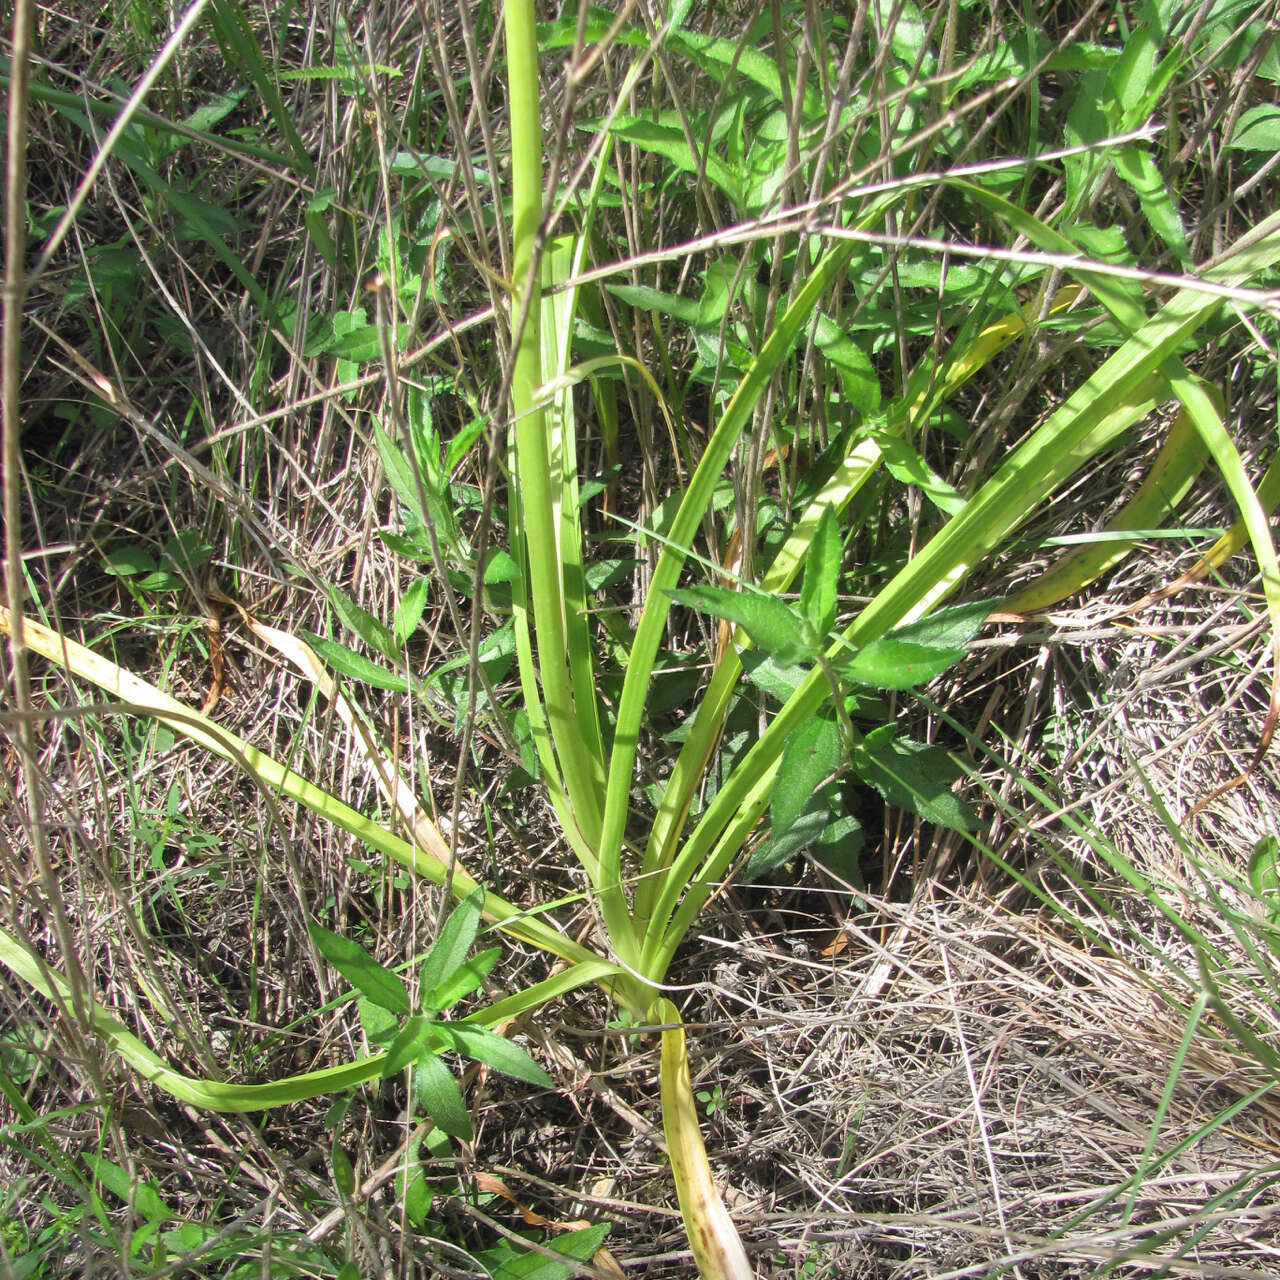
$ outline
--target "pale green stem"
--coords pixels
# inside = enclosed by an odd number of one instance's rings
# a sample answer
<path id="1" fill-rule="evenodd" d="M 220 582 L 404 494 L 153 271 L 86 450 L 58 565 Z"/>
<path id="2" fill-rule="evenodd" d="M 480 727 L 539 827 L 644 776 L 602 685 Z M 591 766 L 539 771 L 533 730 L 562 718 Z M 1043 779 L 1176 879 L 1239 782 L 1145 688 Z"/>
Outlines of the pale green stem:
<path id="1" fill-rule="evenodd" d="M 542 164 L 537 52 L 534 6 L 529 0 L 510 0 L 504 7 L 512 142 L 513 268 L 516 290 L 512 305 L 513 326 L 518 332 L 511 387 L 521 511 L 539 671 L 547 721 L 578 828 L 588 845 L 598 850 L 601 840 L 603 760 L 592 761 L 574 698 L 595 698 L 595 689 L 574 689 L 570 675 L 564 587 L 561 572 L 546 415 L 538 400 L 542 382 L 540 285 L 536 265 L 542 222 Z M 612 944 L 622 960 L 633 965 L 639 953 L 628 903 L 617 874 L 609 876 L 603 866 L 597 888 L 601 909 Z"/>

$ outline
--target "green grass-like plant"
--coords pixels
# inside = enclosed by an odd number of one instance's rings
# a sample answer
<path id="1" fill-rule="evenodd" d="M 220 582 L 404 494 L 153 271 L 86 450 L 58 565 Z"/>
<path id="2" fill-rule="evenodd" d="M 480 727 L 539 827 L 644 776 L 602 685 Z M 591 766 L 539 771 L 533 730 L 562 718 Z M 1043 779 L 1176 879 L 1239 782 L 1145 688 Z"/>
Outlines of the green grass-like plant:
<path id="1" fill-rule="evenodd" d="M 1052 223 L 1028 211 L 1022 162 L 1007 184 L 925 166 L 937 153 L 921 142 L 914 170 L 871 182 L 868 172 L 910 138 L 900 119 L 866 155 L 867 170 L 809 221 L 785 227 L 786 247 L 771 256 L 768 220 L 750 234 L 741 260 L 707 271 L 701 304 L 632 285 L 615 287 L 613 303 L 689 325 L 713 420 L 677 486 L 635 535 L 655 557 L 635 624 L 595 625 L 574 387 L 587 383 L 616 450 L 616 387 L 633 357 L 620 352 L 576 360 L 576 337 L 602 314 L 602 297 L 587 269 L 614 148 L 626 144 L 666 164 L 664 182 L 694 176 L 744 224 L 775 213 L 781 169 L 829 191 L 822 76 L 783 91 L 796 66 L 685 28 L 686 4 L 651 33 L 591 10 L 582 29 L 538 28 L 532 0 L 510 0 L 503 9 L 510 130 L 508 333 L 507 550 L 481 563 L 463 532 L 451 476 L 484 431 L 480 414 L 458 443 L 445 444 L 420 421 L 385 423 L 373 433 L 384 471 L 436 571 L 471 571 L 478 605 L 506 590 L 521 694 L 513 707 L 491 693 L 484 708 L 517 740 L 520 719 L 564 842 L 580 865 L 600 928 L 592 946 L 570 939 L 548 912 L 521 911 L 466 870 L 397 772 L 372 725 L 329 672 L 397 693 L 429 695 L 426 685 L 391 668 L 426 607 L 430 579 L 419 577 L 392 619 L 376 619 L 334 588 L 328 597 L 344 628 L 383 661 L 318 637 L 307 643 L 244 614 L 255 635 L 290 661 L 337 711 L 406 838 L 87 647 L 28 617 L 21 625 L 26 646 L 239 767 L 269 793 L 302 804 L 409 871 L 447 889 L 459 903 L 420 969 L 416 995 L 355 943 L 313 923 L 309 940 L 360 996 L 372 1056 L 263 1084 L 228 1083 L 179 1071 L 15 934 L 0 931 L 0 959 L 15 976 L 101 1037 L 136 1073 L 186 1103 L 209 1111 L 261 1111 L 412 1071 L 419 1107 L 447 1135 L 469 1137 L 466 1107 L 441 1053 L 454 1052 L 542 1088 L 551 1080 L 526 1053 L 491 1030 L 590 983 L 604 988 L 630 1023 L 661 1031 L 661 1103 L 672 1172 L 694 1260 L 708 1280 L 752 1275 L 747 1253 L 717 1191 L 699 1128 L 681 1016 L 668 991 L 679 949 L 732 869 L 775 867 L 833 822 L 831 781 L 848 774 L 929 823 L 967 834 L 976 826 L 945 752 L 904 738 L 874 699 L 922 687 L 961 660 L 990 613 L 1036 611 L 1094 580 L 1180 499 L 1210 457 L 1227 483 L 1260 566 L 1272 622 L 1280 620 L 1280 573 L 1267 522 L 1272 485 L 1254 487 L 1225 426 L 1222 397 L 1186 367 L 1189 349 L 1228 305 L 1243 305 L 1280 262 L 1280 213 L 1264 219 L 1198 268 L 1150 152 L 1133 134 L 1159 102 L 1181 55 L 1144 31 L 1093 69 L 1116 103 L 1102 123 L 1081 112 L 1072 124 L 1082 148 L 1065 162 L 1065 201 Z M 884 401 L 875 368 L 850 336 L 859 317 L 852 300 L 926 199 L 936 196 L 1004 230 L 1012 277 L 992 269 L 952 341 L 905 367 Z M 642 64 L 664 51 L 680 54 L 724 86 L 726 101 L 702 120 L 617 114 L 592 125 L 602 142 L 572 231 L 548 179 L 538 52 L 610 33 Z M 945 416 L 966 384 L 1041 326 L 1079 316 L 1083 307 L 1108 344 L 1046 419 L 961 491 L 941 478 L 918 447 L 923 427 Z M 1087 465 L 1118 443 L 1156 405 L 1174 400 L 1181 414 L 1149 482 L 1110 530 L 1129 539 L 1100 542 L 1011 599 L 948 604 Z M 769 537 L 757 538 L 751 509 L 741 572 L 698 544 L 734 463 L 774 433 L 780 472 L 801 445 L 800 408 L 778 409 L 797 383 L 795 354 L 818 348 L 829 365 L 821 401 L 849 416 Z M 674 607 L 701 612 L 726 629 L 669 774 L 656 790 L 646 837 L 635 839 L 635 787 L 656 668 Z M 1076 235 L 1107 166 L 1113 166 L 1185 275 L 1146 294 L 1102 236 Z M 862 603 L 845 608 L 862 503 L 878 484 L 926 494 L 935 516 L 909 557 L 860 583 Z M 496 949 L 469 955 L 483 921 L 565 963 L 554 975 L 455 1021 L 440 1016 L 480 988 L 499 958 Z M 215 4 L 218 40 L 257 91 L 303 181 L 315 167 L 238 5 Z M 133 142 L 120 159 L 179 210 L 272 324 L 283 314 L 191 197 L 167 185 Z M 339 360 L 394 364 L 401 345 L 399 314 L 375 323 L 351 308 L 314 347 Z M 176 539 L 160 559 L 127 547 L 112 552 L 109 568 L 137 597 L 172 588 L 200 539 Z M 914 19 L 895 29 L 898 76 L 928 60 L 943 98 L 1012 74 L 1008 67 L 951 76 Z M 766 695 L 767 725 L 719 771 L 713 766 L 733 705 L 747 681 Z M 672 422 L 682 420 L 673 376 L 647 377 Z M 332 266 L 341 254 L 320 219 L 307 219 L 319 253 Z M 788 277 L 771 307 L 753 290 L 769 270 Z M 158 1196 L 144 1218 L 154 1238 L 170 1218 Z M 747 864 L 752 835 L 767 821 L 771 846 Z M 104 1163 L 99 1179 L 120 1195 L 120 1171 Z M 729 101 L 735 75 L 748 82 L 741 101 Z M 1018 305 L 1009 280 L 1038 295 Z M 768 132 L 794 107 L 791 131 Z"/>

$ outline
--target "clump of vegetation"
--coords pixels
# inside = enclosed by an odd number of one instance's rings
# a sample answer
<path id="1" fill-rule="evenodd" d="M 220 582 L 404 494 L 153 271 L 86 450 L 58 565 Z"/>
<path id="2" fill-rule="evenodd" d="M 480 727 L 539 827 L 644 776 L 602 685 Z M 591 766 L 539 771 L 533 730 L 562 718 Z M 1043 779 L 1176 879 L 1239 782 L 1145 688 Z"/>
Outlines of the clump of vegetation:
<path id="1" fill-rule="evenodd" d="M 1028 11 L 968 4 L 597 8 L 380 6 L 345 16 L 212 0 L 179 18 L 141 2 L 94 25 L 19 3 L 10 50 L 4 461 L 11 758 L 0 955 L 10 982 L 0 1072 L 8 1181 L 0 1246 L 13 1274 L 613 1276 L 629 1263 L 652 1275 L 1164 1274 L 1194 1257 L 1257 1274 L 1276 1203 L 1269 1135 L 1279 1074 L 1275 840 L 1265 753 L 1275 715 L 1280 571 L 1267 520 L 1280 495 L 1273 439 L 1280 217 L 1266 204 L 1280 121 L 1274 15 L 1234 2 Z"/>

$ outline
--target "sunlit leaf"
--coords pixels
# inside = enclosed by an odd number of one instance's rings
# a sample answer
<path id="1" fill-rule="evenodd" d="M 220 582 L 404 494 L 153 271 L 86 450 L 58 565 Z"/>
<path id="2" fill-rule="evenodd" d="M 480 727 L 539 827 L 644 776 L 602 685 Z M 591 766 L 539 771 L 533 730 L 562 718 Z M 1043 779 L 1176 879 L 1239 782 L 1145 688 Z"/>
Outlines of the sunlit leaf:
<path id="1" fill-rule="evenodd" d="M 308 921 L 308 929 L 313 941 L 323 957 L 355 988 L 376 1004 L 394 1014 L 407 1015 L 410 1011 L 410 1003 L 407 991 L 400 978 L 373 959 L 357 942 Z"/>
<path id="2" fill-rule="evenodd" d="M 473 1137 L 472 1125 L 458 1084 L 453 1074 L 439 1058 L 427 1053 L 417 1061 L 413 1075 L 414 1092 L 419 1103 L 439 1128 L 452 1137 L 468 1141 Z"/>
<path id="3" fill-rule="evenodd" d="M 420 970 L 420 984 L 423 1000 L 429 1007 L 438 1008 L 435 1002 L 438 988 L 462 966 L 474 942 L 480 924 L 484 892 L 481 887 L 460 903 L 447 919 Z"/>
<path id="4" fill-rule="evenodd" d="M 817 646 L 809 642 L 803 621 L 793 608 L 777 597 L 710 586 L 673 589 L 668 592 L 673 601 L 725 619 L 742 627 L 760 650 L 786 666 L 815 656 Z"/>
<path id="5" fill-rule="evenodd" d="M 506 1038 L 479 1026 L 462 1023 L 445 1023 L 438 1028 L 443 1038 L 453 1043 L 456 1049 L 467 1057 L 483 1063 L 526 1083 L 546 1088 L 554 1088 L 554 1081 L 523 1048 Z"/>

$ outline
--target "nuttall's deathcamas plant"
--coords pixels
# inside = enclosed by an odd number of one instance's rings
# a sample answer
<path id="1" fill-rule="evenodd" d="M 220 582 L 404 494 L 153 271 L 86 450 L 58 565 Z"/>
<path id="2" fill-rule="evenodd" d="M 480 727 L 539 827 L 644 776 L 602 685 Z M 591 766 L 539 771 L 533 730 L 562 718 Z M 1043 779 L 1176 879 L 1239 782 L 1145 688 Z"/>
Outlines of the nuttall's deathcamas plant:
<path id="1" fill-rule="evenodd" d="M 1125 543 L 1113 540 L 1069 559 L 1010 601 L 947 604 L 970 576 L 1089 461 L 1113 446 L 1157 404 L 1176 398 L 1182 410 L 1147 484 L 1111 526 L 1123 536 L 1166 514 L 1210 456 L 1226 478 L 1263 571 L 1269 609 L 1280 616 L 1280 582 L 1265 513 L 1277 496 L 1270 475 L 1255 492 L 1223 423 L 1221 398 L 1182 363 L 1188 345 L 1228 302 L 1249 303 L 1249 286 L 1280 263 L 1280 214 L 1263 221 L 1160 299 L 1131 288 L 1060 229 L 1041 220 L 973 176 L 923 172 L 849 190 L 820 216 L 786 229 L 789 289 L 747 342 L 726 327 L 720 343 L 698 316 L 700 351 L 733 391 L 713 398 L 714 422 L 683 483 L 637 533 L 657 554 L 634 629 L 614 619 L 602 649 L 591 610 L 573 387 L 628 359 L 620 353 L 574 364 L 576 320 L 598 305 L 585 269 L 610 146 L 623 139 L 713 183 L 743 220 L 770 209 L 784 152 L 765 130 L 752 142 L 744 111 L 707 127 L 728 150 L 695 156 L 677 124 L 618 116 L 596 124 L 595 178 L 575 231 L 563 232 L 546 205 L 536 18 L 531 0 L 509 0 L 504 9 L 510 117 L 509 553 L 503 563 L 524 716 L 539 778 L 602 924 L 593 946 L 574 941 L 547 912 L 525 912 L 481 884 L 452 854 L 361 712 L 328 669 L 390 689 L 421 692 L 412 680 L 331 643 L 308 644 L 243 612 L 245 624 L 313 684 L 335 709 L 407 838 L 369 818 L 212 720 L 31 617 L 21 625 L 27 647 L 236 765 L 272 794 L 302 804 L 459 901 L 418 973 L 417 995 L 355 943 L 313 923 L 310 940 L 357 993 L 372 1056 L 272 1082 L 236 1085 L 179 1071 L 15 934 L 0 932 L 0 959 L 16 977 L 92 1030 L 144 1078 L 191 1105 L 214 1111 L 259 1111 L 411 1071 L 417 1104 L 446 1135 L 470 1136 L 466 1107 L 440 1054 L 453 1051 L 534 1084 L 549 1083 L 541 1067 L 493 1029 L 589 983 L 602 986 L 631 1022 L 661 1030 L 660 1095 L 672 1176 L 697 1269 L 707 1278 L 750 1276 L 748 1254 L 717 1190 L 698 1124 L 681 1015 L 667 989 L 679 947 L 764 822 L 770 832 L 745 869 L 755 875 L 821 839 L 836 818 L 830 783 L 847 772 L 930 823 L 969 832 L 976 819 L 951 787 L 958 773 L 942 750 L 903 739 L 868 694 L 919 687 L 958 661 L 990 613 L 1040 609 L 1104 573 Z M 1020 251 L 1018 282 L 1039 290 L 1031 302 L 971 325 L 904 377 L 901 394 L 882 405 L 870 366 L 840 326 L 845 302 L 865 280 L 864 247 L 895 236 L 931 190 L 991 219 L 1036 252 Z M 935 473 L 913 445 L 918 430 L 997 354 L 1035 329 L 1084 306 L 1115 335 L 1114 348 L 1041 425 L 961 494 Z M 751 440 L 772 388 L 796 384 L 792 369 L 811 338 L 836 368 L 832 394 L 860 399 L 848 429 L 813 468 L 779 539 L 751 547 L 744 576 L 693 549 L 736 451 Z M 712 614 L 725 634 L 671 770 L 657 790 L 647 836 L 635 849 L 627 837 L 649 693 L 672 605 Z M 920 489 L 941 519 L 909 559 L 885 573 L 850 618 L 839 609 L 851 514 L 869 481 L 888 472 L 887 482 Z M 388 481 L 431 543 L 430 556 L 470 554 L 446 498 L 450 472 L 481 431 L 480 423 L 443 457 L 427 433 L 387 423 L 374 435 Z M 760 95 L 786 105 L 776 69 L 683 28 L 684 4 L 661 29 L 616 28 L 641 65 L 665 43 L 727 80 L 735 67 Z M 552 976 L 456 1020 L 441 1017 L 495 972 L 497 948 L 470 956 L 482 921 L 565 962 Z M 404 599 L 390 628 L 334 591 L 337 614 L 371 649 L 393 660 L 424 608 L 426 579 Z M 704 792 L 734 698 L 748 679 L 770 710 L 767 725 Z M 1140 146 L 1122 141 L 1114 163 L 1143 188 L 1143 208 L 1169 229 Z M 806 139 L 821 138 L 828 116 L 817 85 L 791 97 Z M 1118 137 L 1146 116 L 1149 95 L 1130 66 Z M 1098 157 L 1069 167 L 1070 203 L 1084 208 Z M 616 300 L 682 315 L 680 303 L 631 286 Z M 761 266 L 765 231 L 749 240 L 747 279 Z M 477 563 L 477 606 L 499 577 Z M 895 56 L 922 57 L 923 26 Z M 829 178 L 816 152 L 805 154 L 814 181 Z M 585 37 L 603 38 L 602 15 L 590 12 Z M 542 33 L 548 48 L 567 40 L 556 25 Z M 707 290 L 731 289 L 721 272 Z M 1056 285 L 1047 265 L 1073 278 Z M 600 696 L 608 675 L 617 700 Z"/>

